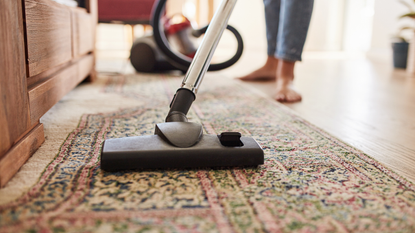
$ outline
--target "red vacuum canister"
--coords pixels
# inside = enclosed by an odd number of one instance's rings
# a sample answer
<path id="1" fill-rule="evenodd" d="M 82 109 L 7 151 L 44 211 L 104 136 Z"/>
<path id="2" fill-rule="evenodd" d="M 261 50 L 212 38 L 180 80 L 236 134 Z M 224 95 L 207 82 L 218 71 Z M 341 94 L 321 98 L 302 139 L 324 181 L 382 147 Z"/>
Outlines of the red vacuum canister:
<path id="1" fill-rule="evenodd" d="M 165 33 L 170 43 L 172 43 L 180 53 L 191 58 L 193 58 L 197 49 L 194 45 L 190 38 L 192 30 L 192 26 L 190 21 L 185 16 L 181 15 L 175 15 L 170 18 L 164 20 L 164 25 Z"/>

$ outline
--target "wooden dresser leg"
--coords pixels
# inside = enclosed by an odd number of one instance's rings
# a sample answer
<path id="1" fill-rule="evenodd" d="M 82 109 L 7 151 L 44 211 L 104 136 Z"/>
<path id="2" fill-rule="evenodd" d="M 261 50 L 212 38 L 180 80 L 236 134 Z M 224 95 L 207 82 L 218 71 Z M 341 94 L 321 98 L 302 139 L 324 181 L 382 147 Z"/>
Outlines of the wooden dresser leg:
<path id="1" fill-rule="evenodd" d="M 4 187 L 9 180 L 15 175 L 23 164 L 29 159 L 45 140 L 44 135 L 43 124 L 39 123 L 25 136 L 14 145 L 5 155 L 0 158 L 0 187 Z"/>
<path id="2" fill-rule="evenodd" d="M 97 73 L 94 67 L 90 74 L 86 77 L 85 82 L 93 82 L 97 80 Z"/>

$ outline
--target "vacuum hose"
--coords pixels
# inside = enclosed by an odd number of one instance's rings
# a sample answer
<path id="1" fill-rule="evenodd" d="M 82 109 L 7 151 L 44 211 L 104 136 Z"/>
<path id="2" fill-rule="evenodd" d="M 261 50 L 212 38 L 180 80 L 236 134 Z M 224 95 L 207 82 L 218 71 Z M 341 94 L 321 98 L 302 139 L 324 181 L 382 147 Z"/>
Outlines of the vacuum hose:
<path id="1" fill-rule="evenodd" d="M 174 66 L 181 70 L 187 70 L 191 63 L 192 59 L 188 57 L 178 53 L 174 53 L 169 47 L 169 43 L 166 37 L 164 32 L 164 28 L 160 22 L 161 16 L 164 12 L 164 8 L 167 0 L 158 0 L 155 5 L 153 9 L 152 15 L 151 24 L 153 28 L 153 33 L 154 39 L 158 47 L 168 59 Z M 237 30 L 233 27 L 229 25 L 225 28 L 233 33 L 237 41 L 237 50 L 233 57 L 226 61 L 221 63 L 214 64 L 210 64 L 208 71 L 215 71 L 224 69 L 230 67 L 238 61 L 242 55 L 243 49 L 243 41 L 241 36 Z M 208 25 L 202 28 L 194 31 L 193 33 L 195 36 L 199 36 L 207 31 Z"/>

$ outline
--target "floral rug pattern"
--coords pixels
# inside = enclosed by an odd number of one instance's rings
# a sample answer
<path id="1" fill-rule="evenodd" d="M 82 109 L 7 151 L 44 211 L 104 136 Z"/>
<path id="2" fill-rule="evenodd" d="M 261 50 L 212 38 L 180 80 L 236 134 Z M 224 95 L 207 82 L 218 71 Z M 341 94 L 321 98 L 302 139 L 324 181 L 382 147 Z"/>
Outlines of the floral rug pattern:
<path id="1" fill-rule="evenodd" d="M 223 78 L 206 78 L 198 94 L 197 99 L 188 115 L 190 120 L 202 123 L 206 133 L 217 134 L 223 131 L 240 131 L 243 135 L 255 137 L 265 151 L 265 164 L 256 168 L 234 168 L 182 170 L 178 169 L 133 171 L 111 173 L 100 170 L 99 152 L 102 142 L 107 138 L 153 134 L 154 124 L 163 122 L 168 110 L 167 106 L 182 78 L 152 75 L 109 76 L 105 86 L 101 86 L 103 92 L 117 93 L 127 98 L 141 99 L 144 105 L 109 113 L 83 115 L 77 128 L 68 136 L 54 160 L 45 169 L 38 181 L 25 195 L 13 202 L 0 206 L 0 232 L 415 232 L 415 186 L 370 157 L 342 142 L 293 114 L 284 107 L 260 96 L 234 81 Z"/>

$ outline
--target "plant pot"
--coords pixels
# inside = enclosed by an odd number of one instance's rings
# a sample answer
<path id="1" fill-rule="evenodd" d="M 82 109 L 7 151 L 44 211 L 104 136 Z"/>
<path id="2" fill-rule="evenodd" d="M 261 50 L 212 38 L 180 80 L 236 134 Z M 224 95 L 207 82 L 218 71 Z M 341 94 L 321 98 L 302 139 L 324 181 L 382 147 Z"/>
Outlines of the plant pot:
<path id="1" fill-rule="evenodd" d="M 395 68 L 401 68 L 406 69 L 407 65 L 409 43 L 405 42 L 394 42 L 396 43 L 392 43 L 393 53 L 393 63 Z"/>

